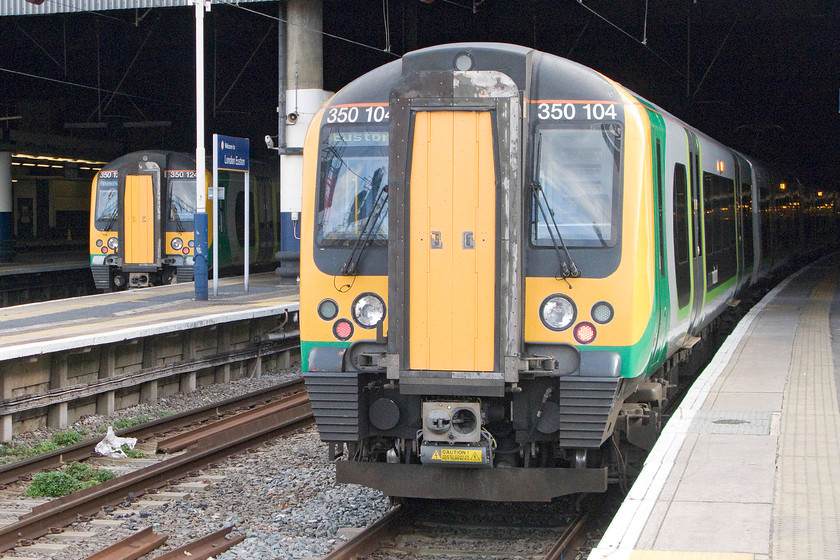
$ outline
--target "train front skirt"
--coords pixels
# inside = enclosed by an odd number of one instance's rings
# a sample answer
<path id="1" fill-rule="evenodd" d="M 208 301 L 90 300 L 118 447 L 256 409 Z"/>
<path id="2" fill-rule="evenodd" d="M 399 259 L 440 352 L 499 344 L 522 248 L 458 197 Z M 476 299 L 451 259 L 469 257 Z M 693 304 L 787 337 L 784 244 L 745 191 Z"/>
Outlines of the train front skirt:
<path id="1" fill-rule="evenodd" d="M 607 468 L 498 468 L 468 469 L 429 465 L 337 461 L 336 466 L 336 481 L 344 483 L 359 484 L 377 489 L 392 497 L 439 499 L 464 499 L 494 501 L 547 502 L 556 497 L 573 493 L 605 492 L 607 488 Z"/>

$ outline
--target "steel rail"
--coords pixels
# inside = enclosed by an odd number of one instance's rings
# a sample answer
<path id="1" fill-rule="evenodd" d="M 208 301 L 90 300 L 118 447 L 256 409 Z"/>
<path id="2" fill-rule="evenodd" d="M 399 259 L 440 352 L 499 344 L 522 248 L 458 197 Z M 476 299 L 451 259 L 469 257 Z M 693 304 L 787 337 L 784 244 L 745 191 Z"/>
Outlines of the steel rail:
<path id="1" fill-rule="evenodd" d="M 345 543 L 325 556 L 320 560 L 355 560 L 369 555 L 378 549 L 383 541 L 391 539 L 406 522 L 410 516 L 410 510 L 402 505 L 398 505 L 369 527 L 360 532 Z M 589 513 L 585 513 L 575 518 L 544 556 L 544 560 L 562 560 L 566 550 L 586 525 L 589 518 Z"/>
<path id="2" fill-rule="evenodd" d="M 155 560 L 184 560 L 186 557 L 190 560 L 206 560 L 211 557 L 222 553 L 245 540 L 246 535 L 240 535 L 232 538 L 228 538 L 228 534 L 232 531 L 232 527 L 227 527 L 155 558 Z"/>
<path id="3" fill-rule="evenodd" d="M 409 510 L 403 505 L 397 505 L 373 524 L 353 537 L 345 543 L 321 559 L 324 560 L 354 560 L 368 555 L 379 548 L 380 543 L 395 533 L 396 528 L 402 526 L 409 515 Z"/>
<path id="4" fill-rule="evenodd" d="M 156 434 L 166 432 L 178 427 L 215 418 L 234 410 L 255 405 L 291 392 L 305 391 L 303 380 L 299 379 L 279 384 L 266 389 L 253 392 L 216 403 L 121 430 L 116 431 L 116 435 L 123 437 L 134 437 L 141 441 Z M 34 473 L 59 467 L 64 464 L 89 458 L 102 437 L 82 442 L 25 460 L 0 467 L 0 485 L 7 485 Z"/>
<path id="5" fill-rule="evenodd" d="M 157 451 L 167 453 L 173 453 L 201 443 L 219 434 L 247 423 L 258 422 L 291 406 L 308 402 L 308 395 L 304 393 L 299 393 L 271 403 L 231 416 L 223 418 L 216 422 L 179 434 L 160 440 L 157 445 Z"/>
<path id="6" fill-rule="evenodd" d="M 547 553 L 543 560 L 562 560 L 567 549 L 573 541 L 586 525 L 589 518 L 589 513 L 583 513 L 575 519 Z"/>
<path id="7" fill-rule="evenodd" d="M 138 531 L 110 546 L 85 558 L 84 560 L 135 560 L 141 557 L 162 545 L 168 539 L 168 535 L 158 535 L 153 532 L 153 527 L 150 526 L 142 530 Z"/>
<path id="8" fill-rule="evenodd" d="M 140 469 L 98 485 L 54 500 L 34 508 L 30 514 L 21 517 L 19 521 L 0 529 L 0 552 L 14 548 L 20 539 L 35 539 L 49 532 L 50 528 L 69 525 L 79 517 L 95 515 L 101 507 L 116 504 L 141 495 L 150 489 L 159 488 L 207 465 L 265 442 L 314 424 L 314 419 L 309 401 L 255 422 L 239 426 L 227 432 L 224 437 L 213 438 L 207 445 L 197 446 L 180 455 Z"/>

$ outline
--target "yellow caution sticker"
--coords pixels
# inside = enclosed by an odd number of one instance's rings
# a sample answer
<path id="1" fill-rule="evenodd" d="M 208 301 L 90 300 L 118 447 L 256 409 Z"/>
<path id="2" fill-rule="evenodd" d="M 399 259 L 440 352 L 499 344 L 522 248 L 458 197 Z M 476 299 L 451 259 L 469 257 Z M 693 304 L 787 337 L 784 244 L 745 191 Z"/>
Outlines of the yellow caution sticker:
<path id="1" fill-rule="evenodd" d="M 443 448 L 445 449 L 436 450 L 430 459 L 446 462 L 482 462 L 482 451 L 477 449 L 457 449 Z"/>

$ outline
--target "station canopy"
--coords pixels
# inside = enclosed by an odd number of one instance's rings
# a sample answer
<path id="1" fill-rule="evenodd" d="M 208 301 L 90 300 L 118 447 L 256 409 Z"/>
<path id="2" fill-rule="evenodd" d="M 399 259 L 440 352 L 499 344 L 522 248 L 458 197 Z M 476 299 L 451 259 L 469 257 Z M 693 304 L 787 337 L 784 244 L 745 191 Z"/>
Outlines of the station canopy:
<path id="1" fill-rule="evenodd" d="M 0 0 L 0 16 L 43 15 L 63 13 L 115 10 L 194 6 L 194 0 L 40 0 Z M 210 0 L 213 5 L 228 4 L 236 4 L 258 2 L 263 2 L 267 0 Z"/>

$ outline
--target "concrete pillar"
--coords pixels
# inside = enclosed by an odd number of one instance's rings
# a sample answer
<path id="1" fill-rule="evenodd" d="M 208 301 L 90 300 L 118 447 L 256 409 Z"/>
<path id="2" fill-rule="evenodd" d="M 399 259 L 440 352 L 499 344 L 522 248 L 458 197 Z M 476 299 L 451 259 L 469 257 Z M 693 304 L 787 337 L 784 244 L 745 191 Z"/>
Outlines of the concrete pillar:
<path id="1" fill-rule="evenodd" d="M 197 372 L 189 372 L 191 373 L 184 374 L 180 376 L 179 385 L 179 392 L 184 393 L 191 393 L 195 391 L 197 387 Z"/>
<path id="2" fill-rule="evenodd" d="M 13 228 L 13 197 L 11 175 L 11 153 L 7 152 L 0 152 L 0 262 L 10 262 L 14 255 L 14 242 L 12 234 Z"/>
<path id="3" fill-rule="evenodd" d="M 48 410 L 47 427 L 55 429 L 65 429 L 68 425 L 68 403 L 64 402 L 50 406 Z"/>
<path id="4" fill-rule="evenodd" d="M 251 368 L 250 377 L 253 379 L 260 379 L 262 375 L 262 357 L 258 356 L 253 362 Z"/>
<path id="5" fill-rule="evenodd" d="M 0 416 L 0 442 L 4 443 L 8 443 L 12 441 L 13 435 L 13 415 L 6 415 Z"/>
<path id="6" fill-rule="evenodd" d="M 141 395 L 140 397 L 141 403 L 148 404 L 153 404 L 157 403 L 158 399 L 158 384 L 157 380 L 148 382 L 141 385 Z"/>
<path id="7" fill-rule="evenodd" d="M 4 443 L 11 442 L 13 435 L 13 415 L 9 414 L 0 416 L 0 442 Z M 11 398 L 12 392 L 9 380 L 10 372 L 8 367 L 3 367 L 5 363 L 0 363 L 0 396 L 3 399 Z M 5 364 L 15 364 L 11 360 Z"/>
<path id="8" fill-rule="evenodd" d="M 113 414 L 115 407 L 115 391 L 109 391 L 97 395 L 96 404 L 96 415 L 108 415 Z"/>
<path id="9" fill-rule="evenodd" d="M 221 354 L 229 352 L 231 347 L 231 332 L 230 328 L 223 324 L 218 326 L 217 333 L 217 351 Z M 229 363 L 216 368 L 214 381 L 218 384 L 226 384 L 230 382 L 231 378 L 231 367 Z"/>
<path id="10" fill-rule="evenodd" d="M 289 0 L 286 9 L 288 24 L 286 28 L 285 89 L 285 146 L 281 146 L 281 247 L 283 251 L 299 251 L 299 243 L 296 238 L 300 235 L 299 221 L 300 217 L 302 192 L 302 149 L 307 128 L 314 115 L 331 93 L 323 91 L 323 71 L 322 4 L 322 0 Z"/>
<path id="11" fill-rule="evenodd" d="M 100 354 L 100 362 L 98 376 L 99 379 L 105 379 L 111 377 L 114 371 L 116 362 L 115 357 L 115 347 L 112 345 L 106 345 L 101 347 Z"/>
<path id="12" fill-rule="evenodd" d="M 277 368 L 281 370 L 288 370 L 291 366 L 291 351 L 288 350 L 281 353 L 277 359 Z"/>
<path id="13" fill-rule="evenodd" d="M 98 376 L 99 379 L 105 379 L 112 376 L 115 368 L 115 351 L 113 345 L 106 345 L 101 347 Z M 115 407 L 115 391 L 108 391 L 108 392 L 97 395 L 96 402 L 96 414 L 103 415 L 113 414 Z"/>
<path id="14" fill-rule="evenodd" d="M 68 355 L 61 353 L 52 354 L 51 362 L 50 390 L 54 391 L 55 390 L 67 386 L 68 362 Z"/>
<path id="15" fill-rule="evenodd" d="M 323 80 L 322 13 L 322 0 L 289 0 L 287 4 L 287 19 L 289 24 L 287 28 L 287 43 L 286 82 L 288 91 L 300 89 L 323 89 Z"/>

